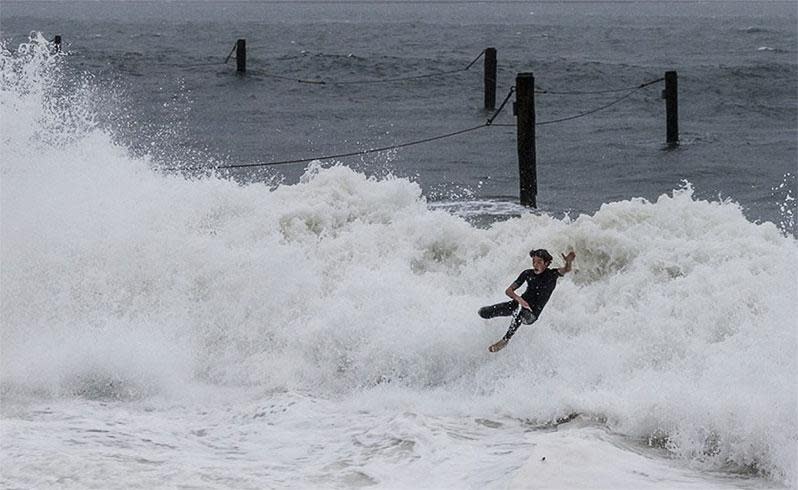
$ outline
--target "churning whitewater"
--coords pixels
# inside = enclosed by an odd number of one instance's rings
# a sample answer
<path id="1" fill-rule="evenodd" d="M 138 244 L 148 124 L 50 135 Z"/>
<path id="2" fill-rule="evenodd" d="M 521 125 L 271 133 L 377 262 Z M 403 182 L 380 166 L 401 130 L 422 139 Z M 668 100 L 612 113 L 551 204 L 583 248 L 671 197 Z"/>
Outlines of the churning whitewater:
<path id="1" fill-rule="evenodd" d="M 457 215 L 429 206 L 417 183 L 390 175 L 368 176 L 341 165 L 309 164 L 300 182 L 241 184 L 215 175 L 193 178 L 159 171 L 159 161 L 132 154 L 94 120 L 91 82 L 66 88 L 58 74 L 62 56 L 51 56 L 43 42 L 35 40 L 12 53 L 2 49 L 1 227 L 2 235 L 2 481 L 11 486 L 42 485 L 92 460 L 92 468 L 66 485 L 101 486 L 103 475 L 131 476 L 121 484 L 203 482 L 188 476 L 199 468 L 217 476 L 253 468 L 239 461 L 209 471 L 210 450 L 196 442 L 210 430 L 218 440 L 238 437 L 241 455 L 273 454 L 273 468 L 237 484 L 255 486 L 360 485 L 409 486 L 411 473 L 442 468 L 429 485 L 488 485 L 510 481 L 531 444 L 520 439 L 525 431 L 577 415 L 598 432 L 620 437 L 639 451 L 652 447 L 686 467 L 764 477 L 772 484 L 794 485 L 798 480 L 795 457 L 798 446 L 796 341 L 798 245 L 773 223 L 750 223 L 735 202 L 698 200 L 688 182 L 653 201 L 634 199 L 608 203 L 592 215 L 556 216 L 527 212 L 478 228 Z M 546 248 L 554 254 L 576 250 L 575 272 L 562 280 L 537 324 L 521 328 L 508 348 L 494 356 L 485 349 L 507 329 L 504 321 L 479 319 L 477 308 L 503 299 L 502 291 L 526 264 L 529 248 Z M 125 414 L 126 438 L 137 431 L 174 449 L 128 445 L 126 458 L 105 458 L 100 434 L 71 449 L 69 429 L 107 429 L 108 411 Z M 504 459 L 457 440 L 459 436 L 511 448 Z M 471 474 L 470 467 L 509 464 L 505 472 Z M 346 461 L 320 455 L 323 445 L 349 455 Z M 362 429 L 358 445 L 334 437 Z M 162 461 L 146 473 L 137 458 Z M 45 466 L 15 464 L 28 459 L 41 462 L 52 451 Z"/>

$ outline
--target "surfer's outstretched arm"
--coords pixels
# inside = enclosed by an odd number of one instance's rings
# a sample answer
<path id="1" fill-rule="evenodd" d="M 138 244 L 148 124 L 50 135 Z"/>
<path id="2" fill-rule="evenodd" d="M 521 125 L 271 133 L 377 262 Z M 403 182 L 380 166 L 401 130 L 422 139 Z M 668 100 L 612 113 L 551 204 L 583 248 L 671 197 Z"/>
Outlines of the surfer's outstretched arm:
<path id="1" fill-rule="evenodd" d="M 567 254 L 560 254 L 565 262 L 565 266 L 557 269 L 557 270 L 560 275 L 564 275 L 572 270 L 572 263 L 575 258 L 575 252 L 572 251 Z"/>

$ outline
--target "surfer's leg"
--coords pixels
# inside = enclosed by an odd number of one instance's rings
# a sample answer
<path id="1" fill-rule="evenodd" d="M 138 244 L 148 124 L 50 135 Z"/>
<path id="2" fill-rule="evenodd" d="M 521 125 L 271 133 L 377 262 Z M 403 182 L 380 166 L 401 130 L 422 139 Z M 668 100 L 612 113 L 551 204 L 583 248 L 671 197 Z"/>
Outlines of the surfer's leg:
<path id="1" fill-rule="evenodd" d="M 532 324 L 536 321 L 537 317 L 529 310 L 523 307 L 518 313 L 512 320 L 509 328 L 504 338 L 507 342 L 513 336 L 518 328 L 522 323 L 526 325 Z"/>
<path id="2" fill-rule="evenodd" d="M 484 307 L 479 309 L 478 314 L 483 318 L 487 319 L 499 316 L 511 316 L 519 304 L 513 300 L 512 301 L 500 303 Z"/>

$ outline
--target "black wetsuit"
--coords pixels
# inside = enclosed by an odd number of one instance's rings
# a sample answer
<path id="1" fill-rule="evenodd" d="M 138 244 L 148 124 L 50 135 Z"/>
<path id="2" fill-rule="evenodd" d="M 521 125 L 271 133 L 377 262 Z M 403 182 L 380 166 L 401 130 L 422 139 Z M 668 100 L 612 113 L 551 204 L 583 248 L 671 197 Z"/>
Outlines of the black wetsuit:
<path id="1" fill-rule="evenodd" d="M 516 289 L 526 282 L 528 289 L 520 296 L 530 305 L 530 311 L 523 307 L 513 319 L 503 339 L 510 340 L 521 323 L 530 324 L 536 321 L 556 286 L 557 279 L 562 276 L 557 269 L 547 269 L 536 275 L 533 269 L 524 270 L 514 282 L 511 287 Z M 481 308 L 478 314 L 483 318 L 491 318 L 499 316 L 512 316 L 519 305 L 516 300 L 509 301 Z"/>

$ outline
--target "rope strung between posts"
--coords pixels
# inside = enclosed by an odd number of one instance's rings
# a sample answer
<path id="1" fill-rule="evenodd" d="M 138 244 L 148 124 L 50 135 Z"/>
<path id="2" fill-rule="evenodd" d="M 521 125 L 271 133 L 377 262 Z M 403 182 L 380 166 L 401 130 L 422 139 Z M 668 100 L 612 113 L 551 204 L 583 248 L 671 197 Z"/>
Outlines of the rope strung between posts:
<path id="1" fill-rule="evenodd" d="M 225 63 L 221 62 L 210 62 L 206 63 L 187 64 L 181 65 L 173 65 L 179 68 L 189 68 L 193 67 L 212 66 L 222 65 Z"/>
<path id="2" fill-rule="evenodd" d="M 501 112 L 515 91 L 515 87 L 511 87 L 507 95 L 496 111 L 493 116 L 488 119 L 487 125 L 493 125 L 493 122 L 495 119 Z"/>
<path id="3" fill-rule="evenodd" d="M 624 100 L 632 95 L 636 92 L 646 87 L 664 80 L 664 78 L 659 78 L 659 79 L 643 83 L 632 89 L 625 89 L 630 91 L 622 96 L 608 103 L 588 111 L 571 116 L 551 120 L 536 122 L 534 126 L 539 126 L 558 123 L 576 119 L 587 116 L 608 108 Z M 495 126 L 509 127 L 510 126 L 515 127 L 515 124 L 495 124 Z"/>
<path id="4" fill-rule="evenodd" d="M 231 51 L 225 59 L 224 64 L 227 64 L 230 59 L 235 51 L 236 51 L 237 45 L 234 45 Z"/>
<path id="5" fill-rule="evenodd" d="M 503 102 L 493 115 L 484 123 L 476 126 L 435 136 L 398 144 L 369 149 L 337 154 L 295 159 L 258 163 L 224 165 L 216 166 L 209 169 L 195 168 L 170 168 L 162 169 L 167 171 L 190 170 L 213 170 L 243 168 L 272 166 L 289 164 L 304 163 L 358 156 L 398 149 L 444 139 L 475 131 L 493 125 L 493 121 L 501 112 L 514 91 L 513 87 Z"/>
<path id="6" fill-rule="evenodd" d="M 484 49 L 476 58 L 463 68 L 417 75 L 373 80 L 345 80 L 341 81 L 331 80 L 313 80 L 297 78 L 273 73 L 258 69 L 252 70 L 248 70 L 248 72 L 267 77 L 299 83 L 322 85 L 343 85 L 366 84 L 390 83 L 436 77 L 461 72 L 468 71 L 485 53 Z M 230 55 L 225 62 L 229 61 Z"/>
<path id="7" fill-rule="evenodd" d="M 554 91 L 542 89 L 538 90 L 535 90 L 535 94 L 548 95 L 598 95 L 603 94 L 624 92 L 641 88 L 664 80 L 664 77 L 656 80 L 639 85 L 635 87 L 630 87 L 624 88 L 593 91 Z"/>
<path id="8" fill-rule="evenodd" d="M 200 67 L 203 66 L 211 66 L 222 65 L 227 64 L 232 55 L 236 51 L 236 46 L 234 45 L 232 50 L 228 56 L 227 56 L 223 62 L 216 62 L 198 63 L 194 64 L 174 65 L 180 68 Z"/>
<path id="9" fill-rule="evenodd" d="M 573 120 L 579 118 L 584 117 L 608 108 L 624 100 L 640 90 L 650 85 L 663 81 L 664 77 L 656 80 L 644 83 L 632 89 L 626 94 L 614 100 L 609 103 L 588 111 L 572 116 L 546 121 L 536 122 L 536 126 L 541 125 L 553 124 L 566 121 Z"/>
<path id="10" fill-rule="evenodd" d="M 225 165 L 213 167 L 212 169 L 225 169 L 272 166 L 279 165 L 300 163 L 304 163 L 356 156 L 387 151 L 395 149 L 407 147 L 451 137 L 477 130 L 488 126 L 485 122 L 483 124 L 469 128 L 441 135 L 405 143 L 376 148 L 331 155 L 304 158 L 260 163 Z"/>
<path id="11" fill-rule="evenodd" d="M 266 77 L 298 83 L 309 84 L 324 85 L 326 82 L 319 80 L 313 80 L 299 79 L 292 77 L 284 76 L 270 73 L 263 70 L 256 69 L 254 70 L 248 70 L 247 73 L 252 73 Z"/>

